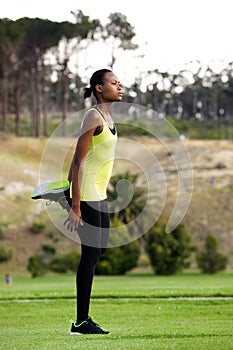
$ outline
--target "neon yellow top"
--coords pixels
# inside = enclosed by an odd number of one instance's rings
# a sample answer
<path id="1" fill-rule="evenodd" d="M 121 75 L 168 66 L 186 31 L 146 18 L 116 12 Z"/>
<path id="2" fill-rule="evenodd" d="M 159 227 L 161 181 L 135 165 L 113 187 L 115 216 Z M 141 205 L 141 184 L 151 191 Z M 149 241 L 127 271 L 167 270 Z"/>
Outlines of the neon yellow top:
<path id="1" fill-rule="evenodd" d="M 80 198 L 81 201 L 97 201 L 102 200 L 107 198 L 107 186 L 109 181 L 112 174 L 113 165 L 115 156 L 115 150 L 117 138 L 117 132 L 114 134 L 112 133 L 102 115 L 97 109 L 93 108 L 98 112 L 100 116 L 103 123 L 103 129 L 101 133 L 92 137 L 87 156 L 84 161 L 83 170 L 83 174 L 80 192 L 81 195 Z"/>

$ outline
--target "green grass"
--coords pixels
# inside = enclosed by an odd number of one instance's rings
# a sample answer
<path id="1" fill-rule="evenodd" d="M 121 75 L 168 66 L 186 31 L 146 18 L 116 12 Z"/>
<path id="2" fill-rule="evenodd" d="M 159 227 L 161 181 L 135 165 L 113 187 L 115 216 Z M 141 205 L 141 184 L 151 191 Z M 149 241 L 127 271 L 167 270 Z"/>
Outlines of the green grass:
<path id="1" fill-rule="evenodd" d="M 175 349 L 179 350 L 196 349 L 222 349 L 226 350 L 233 349 L 232 340 L 232 324 L 233 320 L 232 307 L 232 301 L 187 301 L 149 300 L 123 299 L 107 299 L 93 300 L 91 304 L 91 315 L 94 315 L 94 319 L 100 322 L 105 329 L 109 330 L 110 334 L 106 336 L 98 335 L 69 336 L 70 327 L 69 320 L 75 314 L 75 300 L 60 300 L 24 302 L 4 302 L 0 303 L 1 316 L 0 320 L 1 334 L 1 349 L 33 350 L 42 349 L 60 350 L 83 349 L 131 350 L 142 349 L 148 350 L 157 349 Z"/>
<path id="2" fill-rule="evenodd" d="M 131 274 L 124 276 L 95 276 L 90 311 L 90 315 L 106 329 L 111 333 L 107 335 L 95 335 L 69 336 L 71 318 L 75 319 L 75 275 L 49 275 L 36 279 L 21 277 L 14 278 L 13 286 L 0 285 L 0 326 L 2 331 L 0 335 L 0 350 L 70 350 L 74 349 L 141 350 L 165 349 L 184 350 L 220 349 L 227 350 L 233 349 L 233 299 L 179 299 L 179 297 L 194 297 L 233 296 L 233 285 L 232 281 L 233 273 L 229 272 L 215 275 L 203 275 L 196 273 L 187 273 L 175 276 L 160 277 L 149 274 Z"/>
<path id="3" fill-rule="evenodd" d="M 181 297 L 206 297 L 233 296 L 233 272 L 223 273 L 213 275 L 206 275 L 198 273 L 186 273 L 174 276 L 156 276 L 151 273 L 145 274 L 139 274 L 133 273 L 123 276 L 95 276 L 92 296 L 93 299 L 106 298 L 158 298 Z M 8 287 L 0 284 L 0 299 L 4 300 L 25 299 L 54 299 L 61 298 L 69 299 L 75 297 L 75 279 L 74 275 L 66 275 L 62 276 L 56 275 L 46 275 L 46 276 L 34 279 L 27 277 L 15 277 L 13 286 Z"/>
<path id="4" fill-rule="evenodd" d="M 176 128 L 179 134 L 185 134 L 188 138 L 195 139 L 210 139 L 214 140 L 219 139 L 232 139 L 233 133 L 233 127 L 231 121 L 222 121 L 206 120 L 200 121 L 193 118 L 189 120 L 176 120 L 170 117 L 167 117 L 168 121 Z M 135 126 L 135 120 L 128 121 L 128 124 L 124 124 L 118 123 L 117 127 L 118 131 L 121 136 L 127 136 L 131 135 L 140 136 L 150 136 L 151 125 L 153 126 L 153 121 L 149 120 L 145 120 L 145 118 L 138 118 L 137 121 L 137 126 Z M 48 119 L 49 124 L 48 127 L 49 136 L 61 125 L 62 119 L 61 115 L 50 115 Z M 22 116 L 21 121 L 21 136 L 31 136 L 31 120 Z M 15 135 L 15 121 L 13 117 L 9 116 L 7 118 L 7 132 Z M 171 136 L 168 129 L 163 131 L 168 133 L 167 136 Z M 42 122 L 41 124 L 41 133 L 44 133 Z M 68 127 L 73 127 L 72 122 Z M 0 121 L 0 127 L 1 125 L 1 119 Z M 78 125 L 75 125 L 76 128 Z"/>

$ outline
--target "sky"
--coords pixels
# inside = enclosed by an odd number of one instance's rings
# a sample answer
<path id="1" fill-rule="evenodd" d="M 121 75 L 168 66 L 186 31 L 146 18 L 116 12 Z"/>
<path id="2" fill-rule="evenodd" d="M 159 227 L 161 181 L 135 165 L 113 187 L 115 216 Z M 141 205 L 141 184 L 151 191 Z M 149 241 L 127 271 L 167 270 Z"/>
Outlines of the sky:
<path id="1" fill-rule="evenodd" d="M 134 42 L 139 45 L 139 49 L 126 55 L 118 57 L 116 67 L 117 71 L 127 72 L 128 76 L 134 76 L 145 70 L 162 69 L 180 70 L 190 61 L 200 60 L 204 64 L 210 64 L 217 71 L 224 67 L 228 62 L 233 61 L 233 53 L 232 38 L 233 34 L 232 23 L 231 0 L 145 0 L 141 1 L 129 0 L 119 0 L 115 1 L 103 0 L 96 1 L 78 0 L 42 0 L 38 1 L 28 0 L 8 0 L 1 4 L 0 18 L 6 17 L 13 20 L 23 17 L 34 17 L 45 18 L 55 21 L 73 21 L 72 11 L 80 10 L 91 19 L 99 19 L 103 24 L 107 23 L 110 13 L 119 12 L 126 16 L 127 20 L 134 28 L 136 35 Z M 95 69 L 106 65 L 106 52 L 98 48 L 89 59 L 88 64 L 85 57 L 80 63 L 90 65 Z"/>

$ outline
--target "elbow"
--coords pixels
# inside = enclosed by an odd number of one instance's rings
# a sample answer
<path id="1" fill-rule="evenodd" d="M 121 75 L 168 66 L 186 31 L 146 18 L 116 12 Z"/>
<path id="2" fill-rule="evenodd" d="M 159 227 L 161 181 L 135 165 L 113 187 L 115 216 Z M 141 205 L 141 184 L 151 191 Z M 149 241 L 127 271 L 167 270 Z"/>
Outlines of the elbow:
<path id="1" fill-rule="evenodd" d="M 73 168 L 75 169 L 79 168 L 78 169 L 81 167 L 82 161 L 81 163 L 80 159 L 76 158 L 74 158 L 73 164 Z"/>

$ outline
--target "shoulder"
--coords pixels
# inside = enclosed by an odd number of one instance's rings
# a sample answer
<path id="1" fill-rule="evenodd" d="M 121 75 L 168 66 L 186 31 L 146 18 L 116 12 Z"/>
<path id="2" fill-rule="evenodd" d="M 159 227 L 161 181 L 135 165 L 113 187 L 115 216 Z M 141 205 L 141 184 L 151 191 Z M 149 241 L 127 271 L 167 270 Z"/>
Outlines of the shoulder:
<path id="1" fill-rule="evenodd" d="M 102 125 L 102 122 L 101 117 L 98 111 L 94 108 L 91 108 L 87 110 L 84 115 L 81 130 L 82 128 L 82 132 L 85 132 L 89 130 L 94 129 Z"/>
<path id="2" fill-rule="evenodd" d="M 85 113 L 83 119 L 83 123 L 87 122 L 92 123 L 96 123 L 94 122 L 99 121 L 101 120 L 101 116 L 99 112 L 93 107 L 89 108 Z"/>

